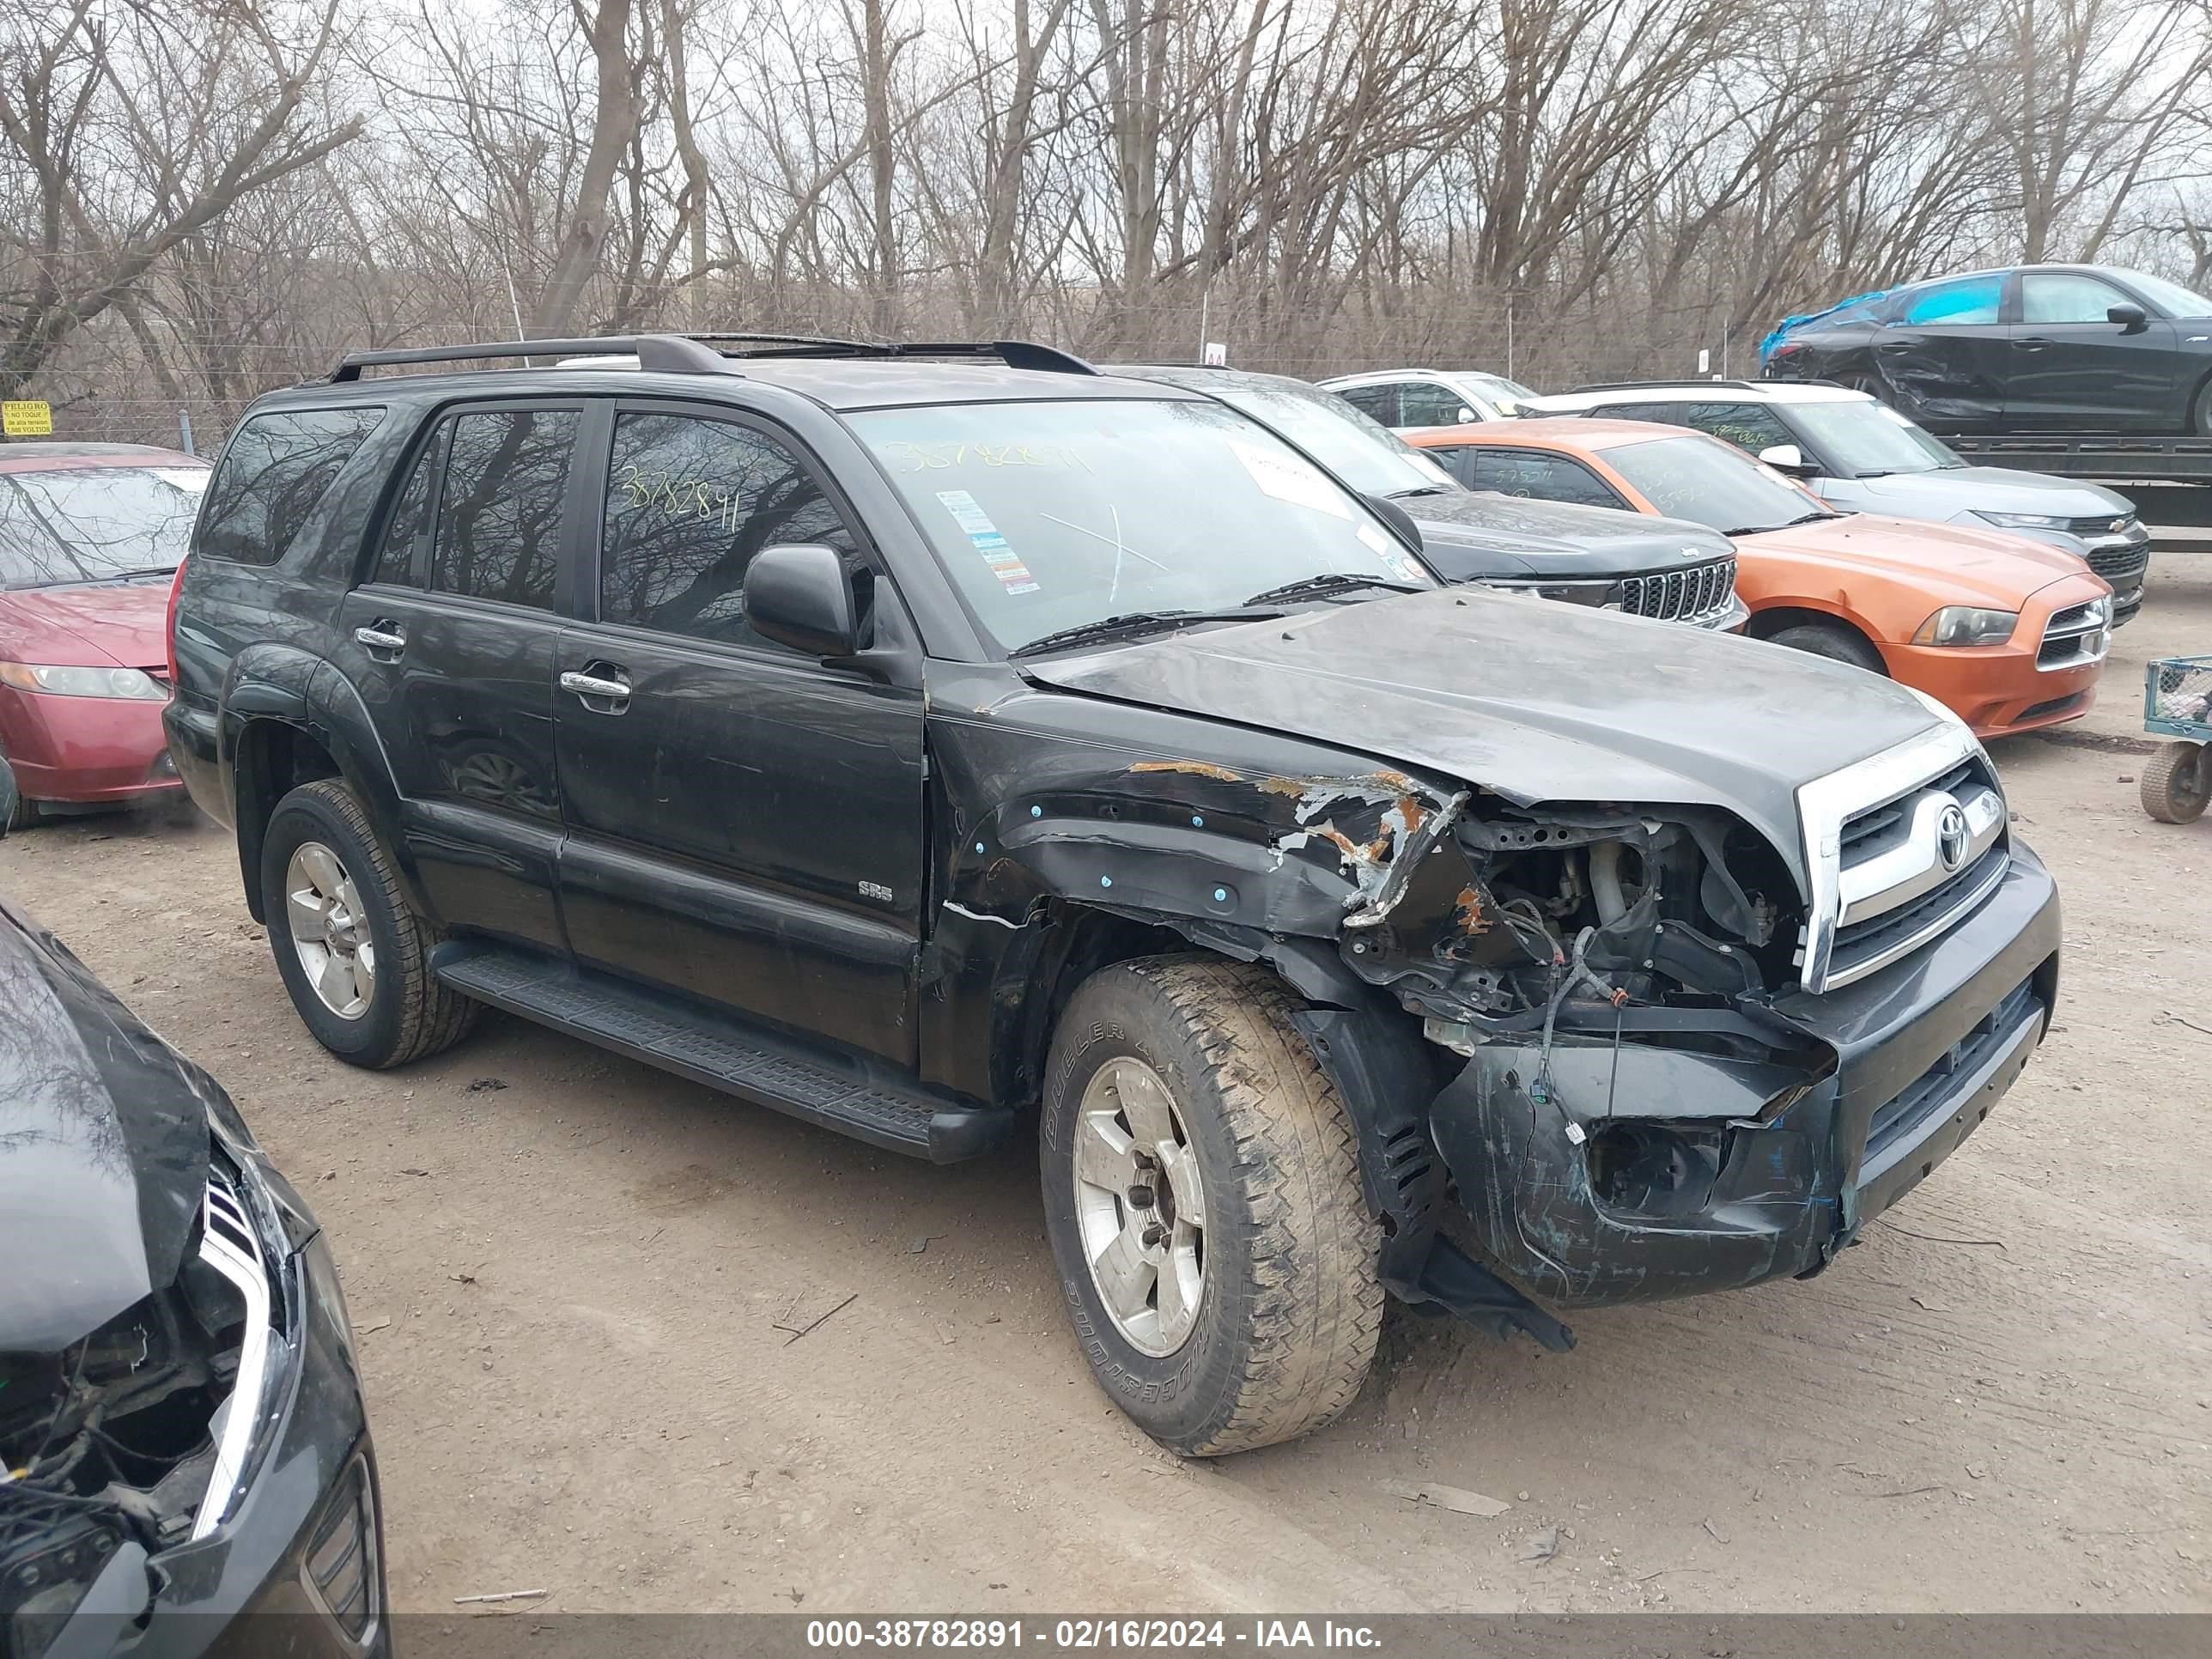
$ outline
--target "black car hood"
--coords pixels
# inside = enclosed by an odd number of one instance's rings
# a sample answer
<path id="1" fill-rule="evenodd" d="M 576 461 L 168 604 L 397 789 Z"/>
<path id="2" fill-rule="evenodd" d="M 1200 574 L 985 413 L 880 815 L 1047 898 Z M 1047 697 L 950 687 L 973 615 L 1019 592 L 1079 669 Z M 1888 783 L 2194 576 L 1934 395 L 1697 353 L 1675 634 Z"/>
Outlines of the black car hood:
<path id="1" fill-rule="evenodd" d="M 208 1106 L 192 1075 L 61 945 L 18 912 L 0 902 L 0 1350 L 37 1352 L 58 1351 L 175 1278 L 197 1221 L 208 1176 L 210 1142 Z"/>
<path id="2" fill-rule="evenodd" d="M 1618 510 L 1533 500 L 1497 493 L 1457 490 L 1399 498 L 1398 503 L 1417 521 L 1431 564 L 1453 581 L 1498 576 L 1565 579 L 1651 574 L 1728 556 L 1735 550 L 1727 539 L 1705 526 Z"/>
<path id="3" fill-rule="evenodd" d="M 1936 718 L 1910 692 L 1863 671 L 1759 641 L 1478 589 L 1451 589 L 1304 611 L 1285 620 L 1236 624 L 1091 653 L 1022 661 L 1022 672 L 1048 685 L 1304 736 L 1482 787 L 1524 805 L 1544 801 L 1708 805 L 1730 811 L 1765 835 L 1802 875 L 1803 851 L 1795 798 L 1798 785 L 1908 740 L 1929 729 Z"/>

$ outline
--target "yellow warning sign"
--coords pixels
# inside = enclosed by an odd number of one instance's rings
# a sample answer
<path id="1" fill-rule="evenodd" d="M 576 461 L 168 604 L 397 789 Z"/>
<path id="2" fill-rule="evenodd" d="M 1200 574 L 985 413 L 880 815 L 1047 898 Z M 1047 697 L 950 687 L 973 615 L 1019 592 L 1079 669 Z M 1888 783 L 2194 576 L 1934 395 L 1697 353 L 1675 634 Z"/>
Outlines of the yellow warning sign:
<path id="1" fill-rule="evenodd" d="M 29 437 L 50 435 L 53 430 L 51 405 L 44 400 L 0 400 L 0 432 L 9 437 Z"/>

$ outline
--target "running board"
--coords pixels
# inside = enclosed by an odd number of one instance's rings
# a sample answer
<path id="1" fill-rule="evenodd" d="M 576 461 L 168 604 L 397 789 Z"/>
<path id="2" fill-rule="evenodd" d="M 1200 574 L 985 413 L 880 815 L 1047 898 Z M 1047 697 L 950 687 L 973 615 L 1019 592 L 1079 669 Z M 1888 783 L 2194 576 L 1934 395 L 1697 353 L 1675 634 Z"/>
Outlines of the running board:
<path id="1" fill-rule="evenodd" d="M 945 1164 L 994 1151 L 1010 1133 L 1013 1114 L 933 1093 L 890 1074 L 888 1067 L 855 1060 L 841 1064 L 735 1018 L 681 997 L 518 949 L 474 940 L 454 940 L 435 946 L 429 963 L 439 980 L 473 998 L 602 1047 L 884 1149 Z"/>

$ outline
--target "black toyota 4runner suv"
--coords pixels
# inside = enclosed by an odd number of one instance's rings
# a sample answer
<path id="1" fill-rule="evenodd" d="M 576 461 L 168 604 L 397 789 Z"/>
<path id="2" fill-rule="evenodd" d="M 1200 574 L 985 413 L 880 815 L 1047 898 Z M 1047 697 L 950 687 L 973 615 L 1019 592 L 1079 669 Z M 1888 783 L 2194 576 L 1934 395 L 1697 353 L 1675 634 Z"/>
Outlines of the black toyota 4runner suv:
<path id="1" fill-rule="evenodd" d="M 1559 1310 L 1814 1273 L 1969 1134 L 2020 1073 L 2051 1018 L 2060 932 L 2052 880 L 2014 835 L 1990 761 L 1957 720 L 1887 680 L 1776 646 L 1433 580 L 1406 527 L 1224 404 L 1030 346 L 900 348 L 656 337 L 356 355 L 324 380 L 261 399 L 228 440 L 174 599 L 172 750 L 199 805 L 234 826 L 246 893 L 302 1020 L 333 1054 L 374 1067 L 436 1053 L 489 1004 L 872 1143 L 944 1162 L 988 1152 L 1035 1111 L 1049 1239 L 1081 1346 L 1108 1394 L 1158 1439 L 1184 1453 L 1224 1453 L 1295 1436 L 1339 1413 L 1370 1364 L 1385 1292 L 1564 1348 Z M 523 355 L 635 354 L 635 368 L 522 367 L 363 378 L 365 370 Z"/>

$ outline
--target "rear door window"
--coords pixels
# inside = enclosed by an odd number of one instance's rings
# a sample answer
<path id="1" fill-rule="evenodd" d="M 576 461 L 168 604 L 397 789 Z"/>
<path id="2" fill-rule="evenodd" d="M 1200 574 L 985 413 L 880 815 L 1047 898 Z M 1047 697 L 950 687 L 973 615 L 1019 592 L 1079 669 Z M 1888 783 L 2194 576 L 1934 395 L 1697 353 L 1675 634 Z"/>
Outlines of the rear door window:
<path id="1" fill-rule="evenodd" d="M 1399 401 L 1397 386 L 1394 384 L 1359 386 L 1339 389 L 1339 396 L 1386 428 L 1401 424 L 1397 416 Z"/>
<path id="2" fill-rule="evenodd" d="M 381 406 L 364 406 L 343 409 L 285 410 L 251 416 L 233 434 L 216 471 L 194 550 L 210 556 L 258 565 L 271 565 L 282 558 L 309 514 L 322 500 L 340 471 L 385 416 Z"/>
<path id="3" fill-rule="evenodd" d="M 580 415 L 574 410 L 500 410 L 464 413 L 451 420 L 444 480 L 439 495 L 431 557 L 431 587 L 437 591 L 541 609 L 553 609 L 557 588 L 560 534 Z"/>
<path id="4" fill-rule="evenodd" d="M 1793 434 L 1770 409 L 1754 404 L 1722 403 L 1698 403 L 1687 406 L 1680 422 L 1717 436 L 1755 456 L 1765 448 L 1796 442 Z"/>
<path id="5" fill-rule="evenodd" d="M 2001 274 L 1992 274 L 1935 285 L 1908 297 L 1900 320 L 1906 325 L 1996 325 L 1999 320 L 2002 279 Z"/>
<path id="6" fill-rule="evenodd" d="M 417 554 L 429 527 L 432 489 L 442 451 L 445 430 L 442 427 L 420 453 L 386 522 L 370 580 L 389 584 L 419 586 Z"/>
<path id="7" fill-rule="evenodd" d="M 616 422 L 602 527 L 600 619 L 702 638 L 781 650 L 750 631 L 743 617 L 744 583 L 750 562 L 765 546 L 811 543 L 834 547 L 851 565 L 858 562 L 857 546 L 842 518 L 813 475 L 787 446 L 764 432 L 729 421 L 668 413 L 625 412 Z"/>
<path id="8" fill-rule="evenodd" d="M 1532 498 L 1606 507 L 1620 507 L 1626 505 L 1617 493 L 1582 464 L 1567 457 L 1516 448 L 1486 448 L 1473 452 L 1476 458 L 1471 487 Z"/>

